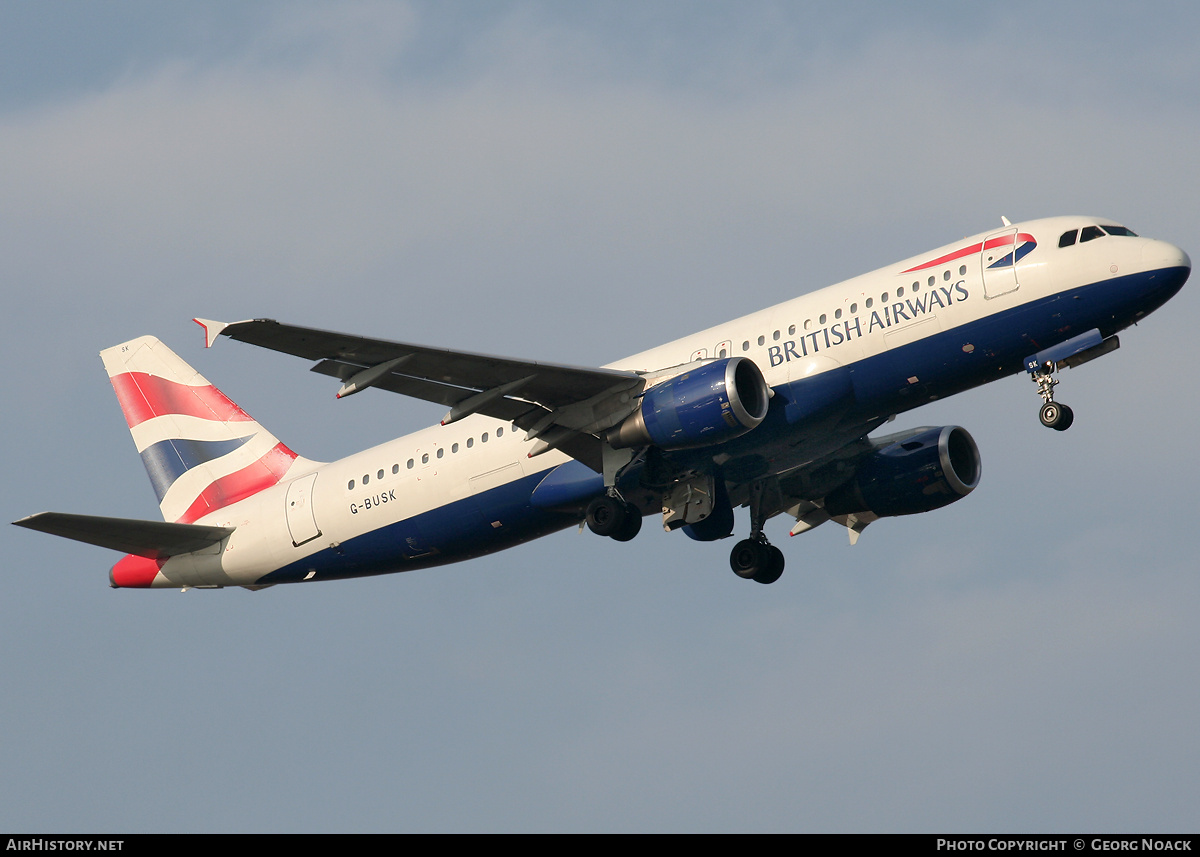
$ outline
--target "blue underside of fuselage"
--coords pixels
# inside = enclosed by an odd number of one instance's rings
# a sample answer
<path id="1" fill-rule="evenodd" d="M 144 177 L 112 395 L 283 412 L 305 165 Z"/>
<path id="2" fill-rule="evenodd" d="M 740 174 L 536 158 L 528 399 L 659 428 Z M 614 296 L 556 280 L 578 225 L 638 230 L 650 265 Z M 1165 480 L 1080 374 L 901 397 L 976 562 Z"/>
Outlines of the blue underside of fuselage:
<path id="1" fill-rule="evenodd" d="M 1022 370 L 1025 356 L 1096 327 L 1108 337 L 1162 305 L 1181 288 L 1191 269 L 1170 268 L 1110 279 L 1034 301 L 875 355 L 834 371 L 848 373 L 853 400 L 842 423 L 869 422 L 874 416 L 898 413 Z M 372 531 L 267 574 L 256 583 L 268 584 L 377 575 L 440 565 L 494 552 L 570 526 L 580 520 L 579 512 L 540 508 L 530 501 L 534 491 L 553 467 L 488 491 Z M 794 410 L 789 418 L 786 402 L 804 402 L 806 380 L 775 387 L 780 404 L 773 403 L 766 421 L 748 434 L 722 445 L 722 451 L 737 457 L 783 442 L 798 430 Z M 577 491 L 603 490 L 598 474 L 594 482 L 576 477 Z M 583 468 L 576 461 L 563 468 Z"/>
<path id="2" fill-rule="evenodd" d="M 381 527 L 270 573 L 259 580 L 258 584 L 267 584 L 366 576 L 418 569 L 467 559 L 500 550 L 563 529 L 578 521 L 577 516 L 535 508 L 530 501 L 533 491 L 552 468 L 518 479 L 474 496 L 447 504 L 411 518 Z"/>

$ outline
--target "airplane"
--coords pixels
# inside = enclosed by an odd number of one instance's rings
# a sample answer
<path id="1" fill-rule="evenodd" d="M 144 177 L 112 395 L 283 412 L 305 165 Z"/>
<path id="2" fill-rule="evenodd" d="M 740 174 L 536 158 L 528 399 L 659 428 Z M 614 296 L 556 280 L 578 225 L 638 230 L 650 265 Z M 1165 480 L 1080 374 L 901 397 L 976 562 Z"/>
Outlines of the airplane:
<path id="1" fill-rule="evenodd" d="M 1073 412 L 1054 398 L 1058 372 L 1115 351 L 1121 331 L 1161 306 L 1181 289 L 1192 269 L 1187 253 L 1168 243 L 1143 237 L 1105 217 L 1057 217 L 1001 226 L 598 368 L 575 367 L 372 339 L 258 319 L 229 323 L 197 318 L 208 348 L 221 336 L 315 361 L 311 370 L 340 380 L 339 398 L 374 388 L 439 403 L 449 409 L 439 424 L 330 463 L 311 462 L 285 445 L 157 339 L 147 335 L 105 350 L 101 357 L 159 501 L 163 522 L 46 512 L 13 523 L 126 553 L 109 571 L 113 588 L 248 588 L 408 571 L 479 557 L 576 525 L 624 543 L 637 536 L 644 516 L 661 513 L 663 526 L 704 542 L 725 539 L 735 530 L 734 508 L 749 507 L 750 530 L 730 551 L 730 567 L 739 577 L 767 584 L 780 579 L 786 560 L 763 532 L 768 519 L 786 514 L 794 536 L 833 520 L 855 543 L 866 526 L 881 518 L 933 511 L 969 495 L 981 480 L 981 457 L 972 436 L 961 426 L 930 426 L 871 436 L 903 411 L 1025 370 L 1037 387 L 1042 425 L 1062 432 L 1072 424 Z"/>

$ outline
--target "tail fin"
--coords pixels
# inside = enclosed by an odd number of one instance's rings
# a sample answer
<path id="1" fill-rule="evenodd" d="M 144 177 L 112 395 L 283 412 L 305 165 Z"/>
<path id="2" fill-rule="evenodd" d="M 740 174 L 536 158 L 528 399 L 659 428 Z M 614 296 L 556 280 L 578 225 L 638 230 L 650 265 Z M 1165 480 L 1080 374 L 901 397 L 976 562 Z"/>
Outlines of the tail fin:
<path id="1" fill-rule="evenodd" d="M 205 515 L 266 489 L 310 463 L 288 448 L 155 337 L 145 336 L 102 351 L 101 356 L 156 494 L 164 520 L 190 524 Z"/>

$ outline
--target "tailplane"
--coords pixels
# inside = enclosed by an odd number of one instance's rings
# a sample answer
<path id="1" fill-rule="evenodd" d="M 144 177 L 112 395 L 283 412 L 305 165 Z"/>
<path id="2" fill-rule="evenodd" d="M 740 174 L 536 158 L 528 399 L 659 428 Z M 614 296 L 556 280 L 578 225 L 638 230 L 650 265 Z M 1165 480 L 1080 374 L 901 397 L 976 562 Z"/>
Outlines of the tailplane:
<path id="1" fill-rule="evenodd" d="M 134 440 L 158 499 L 165 522 L 191 523 L 209 513 L 255 494 L 313 465 L 288 448 L 155 337 L 145 336 L 100 352 Z"/>

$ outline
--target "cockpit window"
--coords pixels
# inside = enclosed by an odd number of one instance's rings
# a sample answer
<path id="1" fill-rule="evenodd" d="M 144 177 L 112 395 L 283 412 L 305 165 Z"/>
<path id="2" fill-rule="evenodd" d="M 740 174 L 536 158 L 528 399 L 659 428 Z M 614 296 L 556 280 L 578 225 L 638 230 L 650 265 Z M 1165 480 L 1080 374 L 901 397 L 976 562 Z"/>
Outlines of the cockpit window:
<path id="1" fill-rule="evenodd" d="M 1103 225 L 1102 229 L 1110 235 L 1117 236 L 1122 236 L 1137 237 L 1136 233 L 1126 227 L 1117 225 Z"/>
<path id="2" fill-rule="evenodd" d="M 1060 237 L 1058 245 L 1060 248 L 1070 246 L 1075 244 L 1078 232 L 1078 230 L 1071 230 L 1066 232 Z"/>
<path id="3" fill-rule="evenodd" d="M 1088 226 L 1081 229 L 1080 243 L 1087 242 L 1104 236 L 1104 232 L 1097 226 Z"/>

